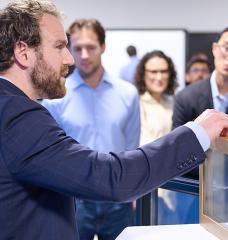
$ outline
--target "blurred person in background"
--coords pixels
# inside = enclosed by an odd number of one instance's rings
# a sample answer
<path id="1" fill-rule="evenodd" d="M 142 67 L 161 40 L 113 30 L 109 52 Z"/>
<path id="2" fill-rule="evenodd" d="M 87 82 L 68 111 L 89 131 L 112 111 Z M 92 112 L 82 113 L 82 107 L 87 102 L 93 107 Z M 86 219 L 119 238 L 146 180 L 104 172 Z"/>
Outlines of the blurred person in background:
<path id="1" fill-rule="evenodd" d="M 162 51 L 156 50 L 144 55 L 138 65 L 135 77 L 135 84 L 138 91 L 140 95 L 140 110 L 141 124 L 140 145 L 147 143 L 151 140 L 154 140 L 164 135 L 170 131 L 172 126 L 173 98 L 174 91 L 177 86 L 177 76 L 175 68 L 172 59 L 166 55 Z"/>
<path id="2" fill-rule="evenodd" d="M 213 43 L 212 51 L 214 58 L 214 62 L 215 68 L 212 74 L 209 79 L 203 80 L 189 86 L 179 92 L 175 98 L 174 112 L 173 117 L 173 128 L 175 128 L 195 119 L 206 109 L 210 108 L 211 109 L 213 108 L 219 111 L 226 112 L 228 105 L 228 26 L 219 35 L 217 41 Z"/>
<path id="3" fill-rule="evenodd" d="M 193 55 L 190 59 L 187 64 L 186 75 L 186 84 L 188 85 L 196 82 L 202 80 L 208 79 L 210 75 L 210 65 L 206 55 L 204 54 L 198 54 L 200 53 Z"/>
<path id="4" fill-rule="evenodd" d="M 131 45 L 130 45 L 126 48 L 126 52 L 129 58 L 128 63 L 121 69 L 120 74 L 120 78 L 129 82 L 133 83 L 134 79 L 135 71 L 136 73 L 136 68 L 139 62 L 139 59 L 137 55 L 137 50 L 135 46 Z"/>
<path id="5" fill-rule="evenodd" d="M 193 121 L 195 119 L 206 109 L 215 109 L 219 111 L 228 113 L 228 28 L 225 28 L 219 35 L 217 41 L 213 43 L 212 47 L 212 51 L 214 58 L 214 62 L 215 68 L 212 74 L 208 79 L 202 80 L 188 86 L 177 94 L 175 97 L 174 111 L 173 116 L 173 124 L 172 128 L 176 128 L 184 124 L 189 121 Z M 192 206 L 189 210 L 185 217 L 187 222 L 187 219 L 192 219 L 192 223 L 199 223 L 199 200 L 198 196 L 195 196 L 195 200 L 192 202 Z M 199 180 L 199 171 L 198 167 L 185 174 L 184 177 Z M 205 62 L 205 71 L 207 66 Z"/>
<path id="6" fill-rule="evenodd" d="M 131 84 L 115 77 L 110 76 L 105 70 L 101 61 L 101 57 L 105 50 L 105 30 L 99 21 L 95 19 L 79 19 L 71 24 L 69 29 L 71 45 L 70 49 L 75 61 L 75 70 L 66 80 L 67 94 L 63 99 L 48 101 L 43 101 L 43 105 L 48 109 L 59 124 L 70 136 L 93 149 L 98 150 L 103 152 L 131 150 L 139 146 L 140 121 L 137 89 Z M 81 240 L 92 240 L 95 234 L 102 240 L 114 240 L 124 228 L 133 224 L 133 207 L 132 202 L 120 203 L 116 203 L 98 202 L 86 200 L 78 200 L 76 217 L 78 225 L 79 235 Z"/>
<path id="7" fill-rule="evenodd" d="M 177 85 L 177 75 L 174 64 L 171 58 L 161 51 L 155 50 L 147 53 L 143 56 L 138 65 L 135 77 L 135 84 L 140 95 L 140 110 L 141 124 L 140 145 L 148 143 L 151 139 L 155 140 L 166 134 L 171 130 L 172 124 L 173 102 L 173 95 Z M 159 197 L 158 206 L 158 224 L 169 224 L 177 222 L 177 217 L 174 211 L 175 209 L 175 196 L 170 192 L 159 189 L 158 193 Z"/>

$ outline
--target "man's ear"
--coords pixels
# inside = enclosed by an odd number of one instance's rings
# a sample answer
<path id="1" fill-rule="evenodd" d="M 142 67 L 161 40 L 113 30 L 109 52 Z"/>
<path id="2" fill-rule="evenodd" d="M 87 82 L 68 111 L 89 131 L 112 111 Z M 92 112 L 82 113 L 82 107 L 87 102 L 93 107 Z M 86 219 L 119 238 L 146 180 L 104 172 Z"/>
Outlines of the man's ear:
<path id="1" fill-rule="evenodd" d="M 20 65 L 20 67 L 26 68 L 30 66 L 32 62 L 33 62 L 31 58 L 32 56 L 33 49 L 28 46 L 26 42 L 21 41 L 17 43 L 16 44 L 14 48 L 14 53 L 15 63 L 19 65 Z"/>
<path id="2" fill-rule="evenodd" d="M 214 58 L 216 54 L 216 48 L 217 46 L 215 42 L 212 44 L 212 52 Z"/>

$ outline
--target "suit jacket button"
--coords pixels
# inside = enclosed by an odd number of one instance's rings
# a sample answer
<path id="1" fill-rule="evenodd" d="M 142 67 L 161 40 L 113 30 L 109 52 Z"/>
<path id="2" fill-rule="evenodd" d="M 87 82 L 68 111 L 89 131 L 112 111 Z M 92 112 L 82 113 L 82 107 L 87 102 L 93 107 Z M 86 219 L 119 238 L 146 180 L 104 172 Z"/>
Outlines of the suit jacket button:
<path id="1" fill-rule="evenodd" d="M 193 161 L 190 157 L 188 160 L 188 164 L 190 165 L 194 162 Z"/>
<path id="2" fill-rule="evenodd" d="M 190 157 L 194 162 L 197 161 L 197 157 L 193 154 L 192 153 Z"/>
<path id="3" fill-rule="evenodd" d="M 177 166 L 177 167 L 179 170 L 183 169 L 183 164 L 182 163 L 178 163 Z"/>

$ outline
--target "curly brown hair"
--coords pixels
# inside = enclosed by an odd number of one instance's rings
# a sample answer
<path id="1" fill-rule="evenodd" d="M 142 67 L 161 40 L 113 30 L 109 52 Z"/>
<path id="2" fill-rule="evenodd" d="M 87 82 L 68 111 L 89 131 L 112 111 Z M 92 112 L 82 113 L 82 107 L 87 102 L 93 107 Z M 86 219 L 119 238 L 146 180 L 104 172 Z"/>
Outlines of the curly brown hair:
<path id="1" fill-rule="evenodd" d="M 150 60 L 151 58 L 158 57 L 163 59 L 167 62 L 168 66 L 169 76 L 169 81 L 168 86 L 165 92 L 165 93 L 169 95 L 173 95 L 175 90 L 178 85 L 177 80 L 177 75 L 172 59 L 162 52 L 163 51 L 158 50 L 154 50 L 145 54 L 140 61 L 137 67 L 135 77 L 135 81 L 134 81 L 136 88 L 137 88 L 140 95 L 144 94 L 147 90 L 145 83 L 145 78 L 144 80 L 145 72 L 145 66 L 149 59 Z"/>
<path id="2" fill-rule="evenodd" d="M 61 20 L 61 15 L 58 11 L 54 4 L 49 1 L 45 0 L 22 0 L 15 2 L 11 3 L 4 9 L 0 10 L 0 66 L 0 72 L 6 71 L 8 69 L 13 65 L 14 61 L 13 55 L 16 44 L 22 41 L 26 43 L 30 47 L 37 48 L 41 43 L 40 28 L 39 23 L 41 19 L 44 14 L 49 14 L 57 17 Z"/>

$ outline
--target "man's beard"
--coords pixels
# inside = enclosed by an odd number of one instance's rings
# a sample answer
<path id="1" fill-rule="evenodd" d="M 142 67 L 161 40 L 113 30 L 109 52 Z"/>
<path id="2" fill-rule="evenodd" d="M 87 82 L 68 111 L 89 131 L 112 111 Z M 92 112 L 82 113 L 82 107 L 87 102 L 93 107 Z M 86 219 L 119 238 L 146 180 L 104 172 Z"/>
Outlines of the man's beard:
<path id="1" fill-rule="evenodd" d="M 60 79 L 67 75 L 68 71 L 68 66 L 64 65 L 62 65 L 61 70 L 60 68 L 59 72 L 54 70 L 52 66 L 46 62 L 40 49 L 38 49 L 36 53 L 37 60 L 36 61 L 34 68 L 31 73 L 31 79 L 33 86 L 37 92 L 39 99 L 43 99 L 45 98 L 49 99 L 60 98 L 64 97 L 66 93 L 65 82 Z"/>

